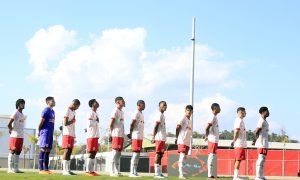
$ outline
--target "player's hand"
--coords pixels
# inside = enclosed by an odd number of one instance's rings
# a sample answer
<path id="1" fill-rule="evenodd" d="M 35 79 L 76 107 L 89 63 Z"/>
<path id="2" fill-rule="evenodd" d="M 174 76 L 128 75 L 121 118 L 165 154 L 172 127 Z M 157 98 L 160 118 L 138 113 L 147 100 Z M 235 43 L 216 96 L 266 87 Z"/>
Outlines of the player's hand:
<path id="1" fill-rule="evenodd" d="M 127 134 L 127 138 L 130 139 L 132 138 L 132 135 L 131 134 Z"/>
<path id="2" fill-rule="evenodd" d="M 257 140 L 253 140 L 252 143 L 253 147 L 255 145 L 256 141 Z"/>
<path id="3" fill-rule="evenodd" d="M 177 137 L 175 140 L 175 145 L 177 145 Z"/>
<path id="4" fill-rule="evenodd" d="M 207 141 L 208 139 L 207 135 L 206 137 L 205 135 L 204 141 Z"/>
<path id="5" fill-rule="evenodd" d="M 76 121 L 75 117 L 72 121 L 74 124 Z"/>
<path id="6" fill-rule="evenodd" d="M 63 130 L 63 126 L 60 126 L 59 129 L 61 132 Z"/>
<path id="7" fill-rule="evenodd" d="M 87 129 L 85 127 L 84 132 L 87 133 Z"/>
<path id="8" fill-rule="evenodd" d="M 151 141 L 152 145 L 153 144 L 155 143 L 155 139 L 153 138 Z"/>
<path id="9" fill-rule="evenodd" d="M 112 136 L 109 136 L 109 142 L 112 142 Z"/>
<path id="10" fill-rule="evenodd" d="M 234 142 L 231 142 L 231 148 L 234 148 Z"/>
<path id="11" fill-rule="evenodd" d="M 9 134 L 11 134 L 12 130 L 13 129 L 9 129 Z"/>

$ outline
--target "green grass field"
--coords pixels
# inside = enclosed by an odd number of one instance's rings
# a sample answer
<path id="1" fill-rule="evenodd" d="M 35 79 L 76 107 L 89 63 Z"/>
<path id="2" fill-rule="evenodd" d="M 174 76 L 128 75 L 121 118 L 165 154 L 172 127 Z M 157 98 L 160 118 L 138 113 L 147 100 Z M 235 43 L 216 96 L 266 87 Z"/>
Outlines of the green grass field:
<path id="1" fill-rule="evenodd" d="M 75 176 L 64 176 L 60 174 L 44 175 L 39 175 L 38 173 L 32 172 L 27 172 L 23 174 L 9 174 L 5 171 L 0 171 L 0 179 L 3 180 L 23 179 L 33 180 L 37 179 L 46 180 L 68 179 L 76 179 L 85 180 L 92 179 L 111 180 L 131 180 L 134 178 L 130 178 L 126 176 L 120 177 L 110 177 L 105 175 L 96 177 L 89 177 L 82 174 Z M 138 179 L 149 180 L 153 180 L 154 178 L 150 176 L 146 176 L 141 178 L 135 178 Z M 190 178 L 188 179 L 202 180 L 206 180 L 206 178 Z M 174 177 L 169 177 L 168 180 L 178 180 L 178 178 Z M 218 180 L 228 180 L 233 178 L 218 178 Z"/>

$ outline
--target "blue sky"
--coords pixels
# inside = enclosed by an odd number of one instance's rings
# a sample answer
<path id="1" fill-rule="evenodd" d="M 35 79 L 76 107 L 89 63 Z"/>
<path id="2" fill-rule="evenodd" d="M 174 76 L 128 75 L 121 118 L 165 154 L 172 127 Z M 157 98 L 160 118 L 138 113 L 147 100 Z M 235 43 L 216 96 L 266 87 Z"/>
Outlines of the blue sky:
<path id="1" fill-rule="evenodd" d="M 150 1 L 146 2 L 132 1 L 57 1 L 1 1 L 0 6 L 0 18 L 1 26 L 0 33 L 1 65 L 0 88 L 0 114 L 10 114 L 14 109 L 15 100 L 20 97 L 28 100 L 25 112 L 28 116 L 27 127 L 36 128 L 40 114 L 45 105 L 43 99 L 50 94 L 56 97 L 57 127 L 61 122 L 64 111 L 73 98 L 78 98 L 83 102 L 78 112 L 79 123 L 77 127 L 78 142 L 85 142 L 82 129 L 88 109 L 87 102 L 89 98 L 97 98 L 101 104 L 100 111 L 102 132 L 107 127 L 110 112 L 114 106 L 113 100 L 115 96 L 121 95 L 125 97 L 127 104 L 125 110 L 127 131 L 131 113 L 135 110 L 135 102 L 139 99 L 145 99 L 146 105 L 145 115 L 148 134 L 151 128 L 158 101 L 164 99 L 170 104 L 167 113 L 168 130 L 174 132 L 175 124 L 183 115 L 184 106 L 188 103 L 191 45 L 191 29 L 192 17 L 196 17 L 196 39 L 195 110 L 194 118 L 195 130 L 203 132 L 205 121 L 209 113 L 209 105 L 213 102 L 219 102 L 223 108 L 219 118 L 221 130 L 232 129 L 235 116 L 235 109 L 239 106 L 245 106 L 248 111 L 246 122 L 248 129 L 254 129 L 259 116 L 258 108 L 263 105 L 269 106 L 271 112 L 270 121 L 272 132 L 279 132 L 283 127 L 290 137 L 300 140 L 300 133 L 294 126 L 298 124 L 296 115 L 299 99 L 299 67 L 300 27 L 299 22 L 300 14 L 298 1 L 253 1 L 249 2 L 235 1 Z"/>

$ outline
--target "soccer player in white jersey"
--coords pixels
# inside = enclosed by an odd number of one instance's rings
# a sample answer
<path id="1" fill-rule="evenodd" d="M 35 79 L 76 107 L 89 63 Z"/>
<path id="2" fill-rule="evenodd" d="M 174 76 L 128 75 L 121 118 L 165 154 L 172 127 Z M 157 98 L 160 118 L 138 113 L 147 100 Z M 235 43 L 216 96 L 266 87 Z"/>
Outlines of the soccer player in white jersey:
<path id="1" fill-rule="evenodd" d="M 72 172 L 70 168 L 70 160 L 72 152 L 74 146 L 75 130 L 75 125 L 76 119 L 75 117 L 76 113 L 75 111 L 79 108 L 80 104 L 80 102 L 78 99 L 74 99 L 68 108 L 65 114 L 63 122 L 62 131 L 62 148 L 64 149 L 63 160 L 63 175 L 74 175 L 76 174 Z"/>
<path id="2" fill-rule="evenodd" d="M 125 107 L 125 102 L 123 98 L 124 97 L 116 97 L 115 100 L 116 108 L 114 108 L 111 114 L 111 119 L 109 128 L 110 128 L 111 137 L 110 139 L 112 142 L 112 150 L 111 165 L 111 169 L 110 176 L 117 177 L 122 175 L 120 172 L 120 165 L 121 151 L 123 150 L 124 136 L 124 114 L 122 110 L 123 107 Z"/>
<path id="3" fill-rule="evenodd" d="M 161 161 L 163 157 L 164 153 L 164 152 L 166 149 L 165 145 L 166 139 L 166 128 L 164 112 L 166 111 L 167 107 L 167 103 L 164 101 L 160 101 L 159 104 L 159 112 L 158 117 L 155 118 L 155 124 L 154 128 L 153 137 L 151 141 L 153 143 L 155 143 L 156 147 L 156 154 L 154 168 L 155 171 L 154 178 L 164 178 L 166 177 L 162 174 L 162 170 Z"/>
<path id="4" fill-rule="evenodd" d="M 216 155 L 218 147 L 219 137 L 219 127 L 218 123 L 217 114 L 219 114 L 221 110 L 219 104 L 215 103 L 214 102 L 211 106 L 212 113 L 207 122 L 207 126 L 205 130 L 205 141 L 208 141 L 208 158 L 207 162 L 208 170 L 208 178 L 217 178 L 217 168 L 213 165 L 217 163 L 216 159 Z"/>
<path id="5" fill-rule="evenodd" d="M 245 126 L 244 119 L 246 116 L 246 111 L 244 107 L 239 107 L 237 110 L 237 116 L 239 116 L 235 119 L 234 128 L 234 136 L 233 141 L 231 144 L 232 147 L 234 147 L 235 155 L 234 177 L 233 179 L 235 180 L 239 180 L 238 173 L 240 165 L 241 160 L 245 160 L 245 150 L 247 147 L 247 143 L 246 130 Z"/>
<path id="6" fill-rule="evenodd" d="M 22 150 L 24 137 L 24 127 L 25 119 L 26 119 L 22 112 L 25 107 L 25 101 L 22 99 L 18 99 L 16 102 L 16 110 L 10 117 L 10 121 L 8 125 L 9 133 L 10 134 L 9 147 L 10 152 L 8 156 L 8 173 L 23 173 L 23 172 L 19 170 L 19 157 Z"/>
<path id="7" fill-rule="evenodd" d="M 256 180 L 263 180 L 267 179 L 264 176 L 264 166 L 268 149 L 269 143 L 268 139 L 269 125 L 267 121 L 267 117 L 269 117 L 269 111 L 267 107 L 262 107 L 259 110 L 259 114 L 260 112 L 261 116 L 257 124 L 257 126 L 255 134 L 256 136 L 254 142 L 253 140 L 253 145 L 255 142 L 255 147 L 257 148 L 258 154 L 258 158 L 256 164 Z"/>
<path id="8" fill-rule="evenodd" d="M 97 111 L 98 107 L 99 109 L 99 104 L 96 99 L 91 99 L 88 104 L 91 109 L 87 115 L 87 124 L 86 131 L 87 141 L 87 145 L 88 157 L 86 163 L 86 173 L 84 173 L 88 176 L 98 176 L 101 174 L 96 173 L 94 169 L 95 169 L 96 160 L 95 158 L 99 147 L 98 143 L 99 135 L 99 119 Z"/>
<path id="9" fill-rule="evenodd" d="M 185 108 L 185 116 L 177 123 L 176 134 L 175 145 L 176 143 L 178 147 L 179 159 L 179 166 L 178 164 L 179 172 L 179 178 L 182 179 L 186 179 L 186 178 L 183 174 L 183 168 L 185 164 L 186 159 L 186 155 L 187 155 L 190 148 L 190 143 L 192 132 L 192 123 L 190 119 L 192 115 L 193 111 L 193 109 L 192 105 L 187 105 Z"/>
<path id="10" fill-rule="evenodd" d="M 142 152 L 142 147 L 144 131 L 144 117 L 142 112 L 145 108 L 145 102 L 142 100 L 138 100 L 137 103 L 137 110 L 133 113 L 131 125 L 130 123 L 130 136 L 132 140 L 132 152 L 133 152 L 131 160 L 130 172 L 129 177 L 140 177 L 137 172 L 137 168 L 141 150 Z"/>

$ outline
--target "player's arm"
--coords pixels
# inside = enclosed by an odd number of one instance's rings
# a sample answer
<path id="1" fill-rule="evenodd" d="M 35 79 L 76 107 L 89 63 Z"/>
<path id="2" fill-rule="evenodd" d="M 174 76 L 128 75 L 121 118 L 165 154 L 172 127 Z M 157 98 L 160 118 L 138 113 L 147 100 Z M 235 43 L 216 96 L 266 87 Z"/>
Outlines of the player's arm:
<path id="1" fill-rule="evenodd" d="M 208 138 L 209 132 L 209 130 L 212 125 L 211 123 L 208 123 L 205 129 L 205 142 Z"/>
<path id="2" fill-rule="evenodd" d="M 177 140 L 179 135 L 179 133 L 181 129 L 182 128 L 180 124 L 178 124 L 176 128 L 176 135 L 175 144 L 177 144 Z"/>
<path id="3" fill-rule="evenodd" d="M 155 124 L 153 132 L 153 137 L 151 141 L 153 143 L 156 141 L 154 139 L 157 133 L 160 123 L 160 122 L 157 121 Z"/>
<path id="4" fill-rule="evenodd" d="M 263 128 L 257 127 L 255 131 L 255 138 L 252 143 L 252 145 L 254 145 L 259 136 L 260 133 L 262 129 Z"/>
<path id="5" fill-rule="evenodd" d="M 9 132 L 10 135 L 12 130 L 13 129 L 12 124 L 14 121 L 14 119 L 12 117 L 9 122 L 7 128 L 8 126 Z"/>
<path id="6" fill-rule="evenodd" d="M 132 134 L 134 127 L 136 123 L 136 119 L 134 119 L 131 121 L 130 128 L 130 136 L 132 136 Z"/>
<path id="7" fill-rule="evenodd" d="M 233 147 L 235 142 L 236 142 L 237 139 L 239 135 L 240 129 L 238 128 L 237 127 L 234 131 L 233 143 L 232 141 L 231 146 L 232 147 Z"/>
<path id="8" fill-rule="evenodd" d="M 43 125 L 44 125 L 45 120 L 46 119 L 42 118 L 41 119 L 38 126 L 38 137 L 40 135 L 40 131 Z"/>
<path id="9" fill-rule="evenodd" d="M 75 123 L 75 118 L 71 121 L 67 121 L 70 119 L 68 117 L 64 117 L 64 126 L 67 126 L 72 124 Z"/>

